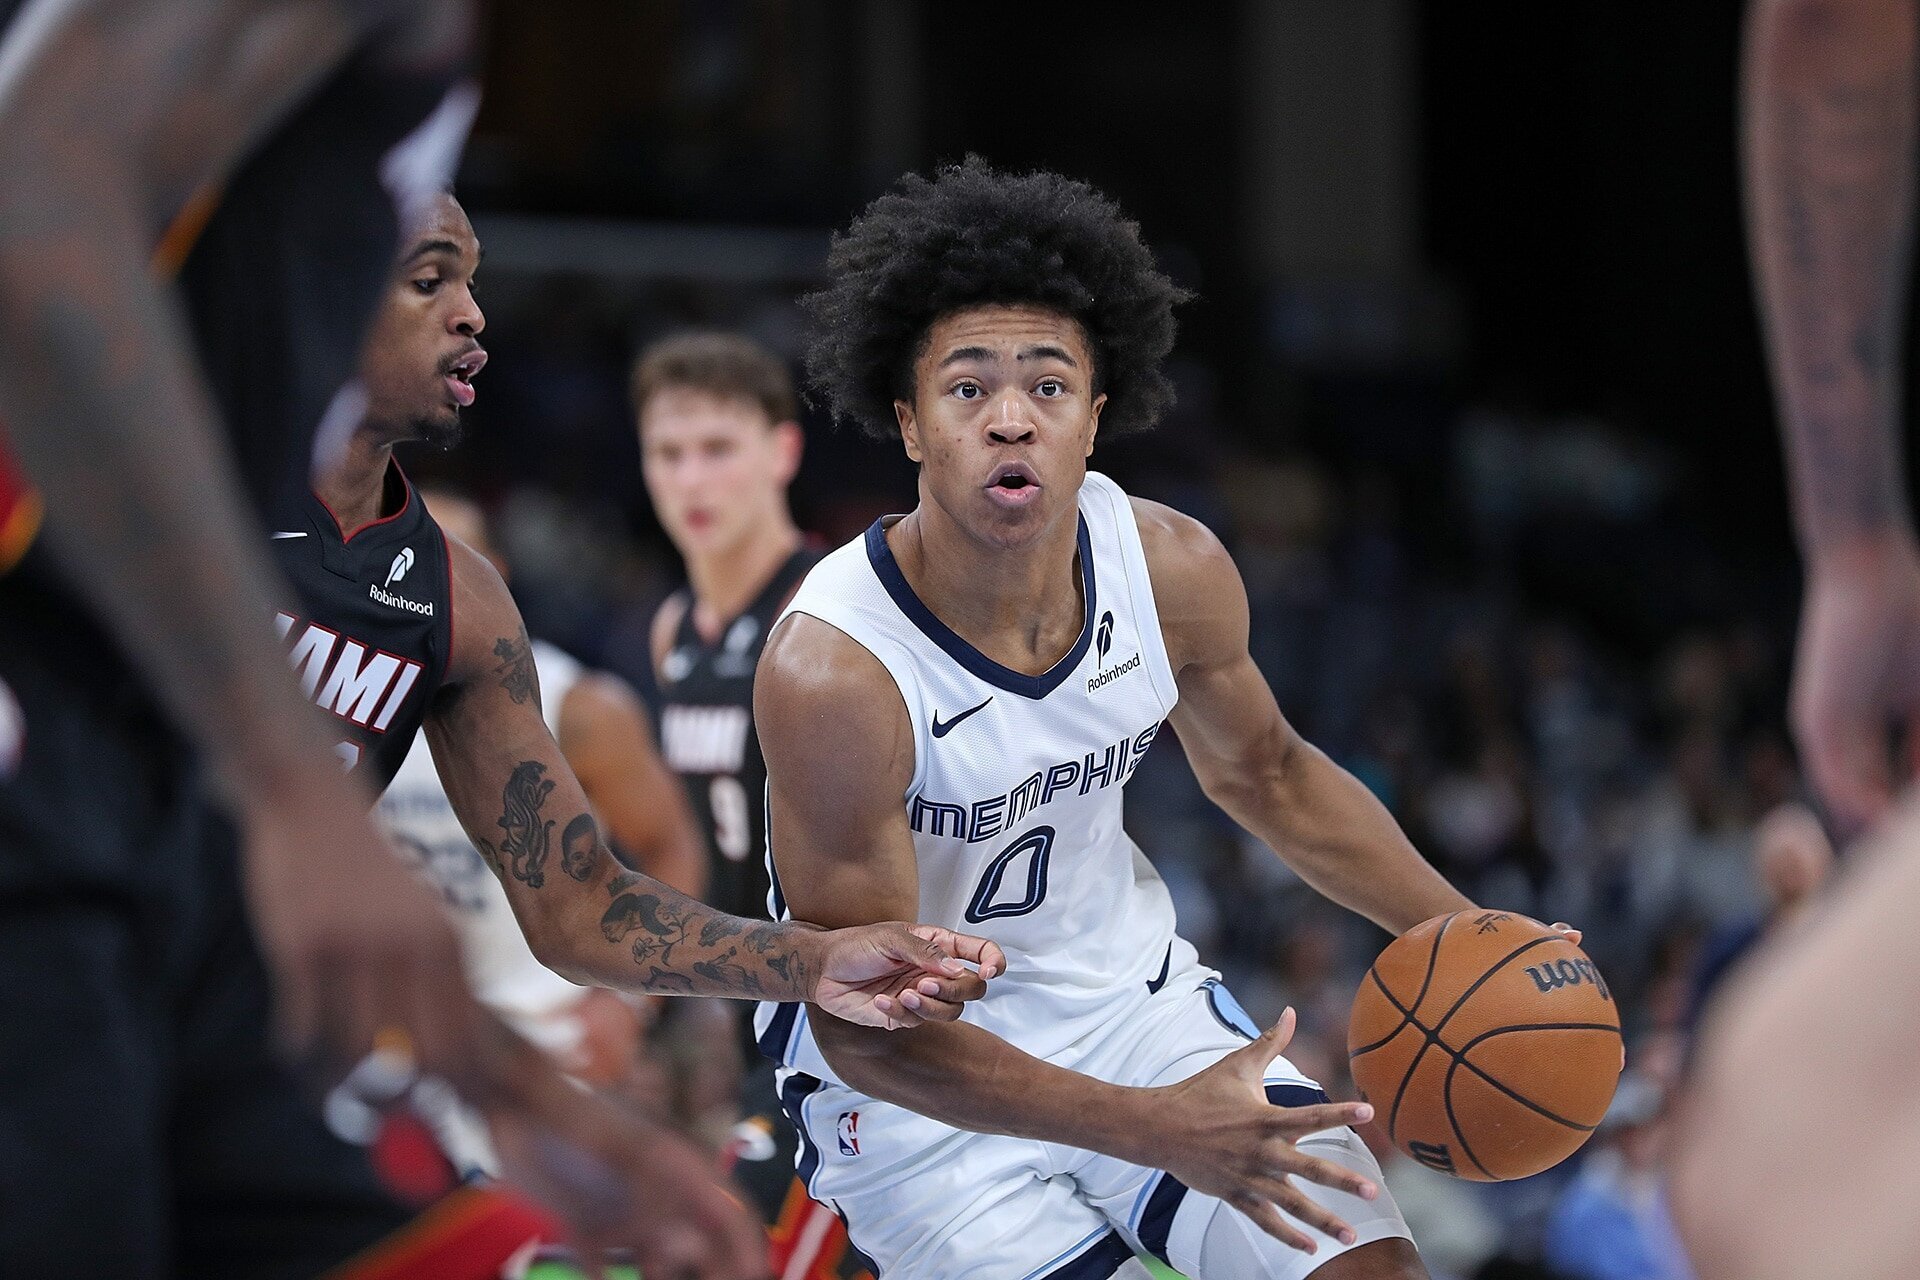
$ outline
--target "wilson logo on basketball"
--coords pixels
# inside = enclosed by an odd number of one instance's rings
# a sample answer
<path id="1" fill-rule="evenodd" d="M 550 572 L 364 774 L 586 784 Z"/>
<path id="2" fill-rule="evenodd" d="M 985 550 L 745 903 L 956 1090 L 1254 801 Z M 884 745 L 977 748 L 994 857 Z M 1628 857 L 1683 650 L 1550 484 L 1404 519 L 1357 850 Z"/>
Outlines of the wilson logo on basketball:
<path id="1" fill-rule="evenodd" d="M 1611 999 L 1610 992 L 1596 967 L 1588 959 L 1561 960 L 1556 963 L 1526 968 L 1525 971 L 1543 994 L 1564 987 L 1577 987 L 1587 982 L 1595 986 L 1603 999 Z"/>

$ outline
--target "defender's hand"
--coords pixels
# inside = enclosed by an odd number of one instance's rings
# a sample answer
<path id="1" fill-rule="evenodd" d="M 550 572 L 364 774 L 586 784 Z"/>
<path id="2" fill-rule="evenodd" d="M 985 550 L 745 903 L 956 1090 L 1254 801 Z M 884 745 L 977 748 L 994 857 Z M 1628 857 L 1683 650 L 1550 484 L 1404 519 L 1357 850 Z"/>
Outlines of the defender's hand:
<path id="1" fill-rule="evenodd" d="M 373 826 L 362 795 L 344 778 L 332 776 L 284 801 L 256 806 L 246 817 L 244 870 L 252 920 L 273 980 L 275 1018 L 281 1044 L 312 1087 L 328 1088 L 364 1057 L 382 1031 L 404 1033 L 420 1066 L 450 1077 L 460 1074 L 479 1010 L 468 989 L 456 937 L 435 893 L 417 880 Z"/>
<path id="2" fill-rule="evenodd" d="M 1370 1120 L 1373 1108 L 1363 1103 L 1322 1104 L 1296 1108 L 1279 1107 L 1267 1102 L 1264 1083 L 1267 1066 L 1283 1052 L 1295 1029 L 1295 1012 L 1289 1007 L 1273 1029 L 1184 1082 L 1154 1090 L 1152 1142 L 1159 1153 L 1151 1161 L 1196 1190 L 1223 1199 L 1283 1243 L 1308 1253 L 1317 1251 L 1313 1240 L 1286 1221 L 1279 1209 L 1345 1243 L 1355 1239 L 1350 1226 L 1303 1194 L 1289 1179 L 1302 1178 L 1370 1200 L 1379 1193 L 1374 1184 L 1349 1169 L 1302 1153 L 1294 1144 L 1311 1133 Z"/>
<path id="3" fill-rule="evenodd" d="M 931 925 L 891 922 L 832 931 L 817 935 L 821 951 L 820 976 L 809 1000 L 829 1012 L 850 1022 L 892 1030 L 958 1019 L 965 1002 L 984 996 L 988 979 L 1005 970 L 1006 960 L 1000 948 L 992 942 Z M 977 975 L 960 962 L 964 960 L 978 965 Z"/>
<path id="4" fill-rule="evenodd" d="M 1852 835 L 1885 816 L 1905 779 L 1892 776 L 1889 731 L 1897 723 L 1905 732 L 1909 754 L 1920 752 L 1920 552 L 1911 533 L 1903 531 L 1858 540 L 1823 552 L 1809 564 L 1790 703 L 1795 737 L 1817 791 L 1841 827 Z"/>
<path id="5" fill-rule="evenodd" d="M 578 1089 L 563 1079 L 531 1047 L 515 1038 L 494 1040 L 501 1048 L 489 1066 L 496 1085 L 485 1111 L 508 1180 L 560 1214 L 568 1223 L 584 1270 L 597 1277 L 610 1252 L 630 1256 L 644 1275 L 704 1280 L 765 1280 L 769 1258 L 763 1229 L 742 1199 L 724 1183 L 713 1161 L 682 1137 L 602 1095 Z M 495 1037 L 511 1035 L 497 1027 Z"/>

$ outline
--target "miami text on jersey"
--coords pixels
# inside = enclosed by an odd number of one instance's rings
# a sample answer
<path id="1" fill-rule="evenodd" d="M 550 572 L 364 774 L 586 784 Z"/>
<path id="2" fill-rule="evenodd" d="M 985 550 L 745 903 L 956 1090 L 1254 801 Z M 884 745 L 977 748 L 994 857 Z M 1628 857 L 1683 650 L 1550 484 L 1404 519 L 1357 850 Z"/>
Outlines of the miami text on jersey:
<path id="1" fill-rule="evenodd" d="M 316 623 L 309 623 L 293 640 L 288 655 L 306 695 L 324 709 L 354 724 L 384 733 L 403 703 L 424 669 L 419 662 L 381 651 Z M 284 612 L 276 615 L 276 629 L 283 640 L 293 633 L 299 620 Z"/>

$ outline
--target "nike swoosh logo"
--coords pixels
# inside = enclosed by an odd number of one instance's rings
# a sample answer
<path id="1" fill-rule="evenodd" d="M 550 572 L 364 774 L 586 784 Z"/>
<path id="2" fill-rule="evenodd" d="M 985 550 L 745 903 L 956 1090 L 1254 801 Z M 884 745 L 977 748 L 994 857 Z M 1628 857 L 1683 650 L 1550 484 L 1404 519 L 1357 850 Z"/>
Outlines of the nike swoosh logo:
<path id="1" fill-rule="evenodd" d="M 1163 959 L 1163 964 L 1157 977 L 1146 982 L 1146 986 L 1150 994 L 1156 994 L 1165 984 L 1169 976 L 1171 952 L 1170 943 L 1166 955 Z"/>
<path id="2" fill-rule="evenodd" d="M 309 535 L 303 531 L 276 531 L 271 534 L 272 539 L 278 540 L 283 539 L 303 538 Z"/>
<path id="3" fill-rule="evenodd" d="M 993 700 L 992 696 L 978 705 L 960 713 L 950 720 L 942 722 L 937 709 L 933 718 L 932 733 L 935 738 L 943 737 L 955 727 L 972 715 L 981 710 Z"/>

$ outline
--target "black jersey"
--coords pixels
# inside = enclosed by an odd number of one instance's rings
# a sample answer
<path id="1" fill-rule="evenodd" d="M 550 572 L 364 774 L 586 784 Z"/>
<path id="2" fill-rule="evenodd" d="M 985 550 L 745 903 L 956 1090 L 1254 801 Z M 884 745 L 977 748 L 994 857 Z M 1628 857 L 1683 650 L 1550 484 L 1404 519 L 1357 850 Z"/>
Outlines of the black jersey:
<path id="1" fill-rule="evenodd" d="M 791 555 L 750 604 L 721 631 L 718 643 L 708 643 L 694 626 L 692 602 L 688 599 L 672 646 L 661 664 L 661 742 L 668 767 L 683 777 L 710 850 L 708 902 L 729 913 L 750 917 L 767 917 L 769 881 L 764 861 L 766 767 L 751 723 L 753 674 L 765 639 L 782 606 L 820 555 L 809 547 Z"/>
<path id="2" fill-rule="evenodd" d="M 353 530 L 343 530 L 327 505 L 310 490 L 285 507 L 269 533 L 277 562 L 299 597 L 300 616 L 282 613 L 275 621 L 304 692 L 332 717 L 341 759 L 376 791 L 383 790 L 403 763 L 433 695 L 445 681 L 451 652 L 452 620 L 451 572 L 447 540 L 397 465 L 389 464 L 385 508 L 395 513 Z"/>

